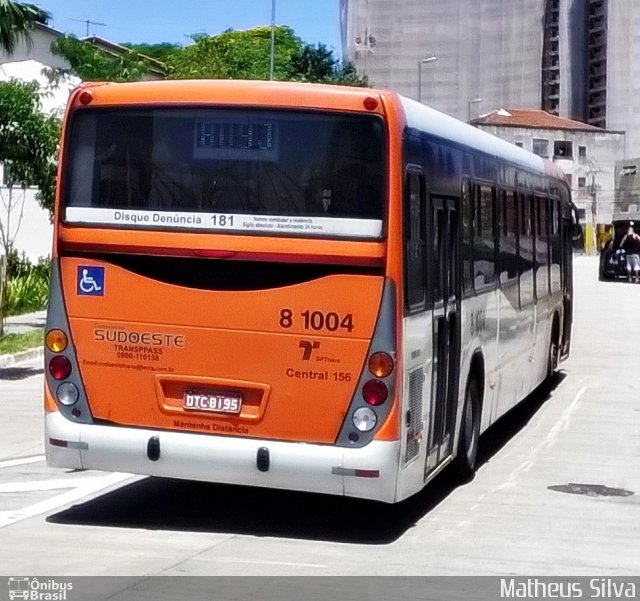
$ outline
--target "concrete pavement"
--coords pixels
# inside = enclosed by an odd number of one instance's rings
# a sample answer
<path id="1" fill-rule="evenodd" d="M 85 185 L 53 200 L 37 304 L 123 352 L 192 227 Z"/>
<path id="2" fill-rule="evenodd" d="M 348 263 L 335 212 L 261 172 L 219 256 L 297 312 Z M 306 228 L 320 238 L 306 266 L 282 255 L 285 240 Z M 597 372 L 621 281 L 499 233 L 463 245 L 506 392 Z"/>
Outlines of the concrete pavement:
<path id="1" fill-rule="evenodd" d="M 45 310 L 16 316 L 7 317 L 5 321 L 5 332 L 8 334 L 14 334 L 23 333 L 35 328 L 42 327 L 45 325 L 47 312 Z"/>

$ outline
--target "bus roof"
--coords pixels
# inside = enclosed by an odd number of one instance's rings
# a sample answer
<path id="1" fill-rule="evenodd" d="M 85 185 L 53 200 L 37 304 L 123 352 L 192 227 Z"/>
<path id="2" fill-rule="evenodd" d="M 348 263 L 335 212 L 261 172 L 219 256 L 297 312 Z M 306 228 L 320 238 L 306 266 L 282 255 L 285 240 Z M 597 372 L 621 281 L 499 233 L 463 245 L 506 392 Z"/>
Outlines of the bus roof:
<path id="1" fill-rule="evenodd" d="M 82 85 L 81 89 L 90 90 L 99 105 L 154 104 L 159 102 L 171 104 L 198 104 L 211 103 L 231 105 L 279 106 L 309 108 L 322 108 L 376 112 L 382 112 L 380 98 L 383 91 L 356 87 L 294 82 L 285 82 L 238 80 L 173 80 L 169 81 L 152 81 L 121 83 L 87 83 Z M 373 110 L 364 108 L 363 102 L 366 98 L 373 96 L 379 101 Z"/>
<path id="2" fill-rule="evenodd" d="M 508 142 L 411 99 L 400 96 L 408 126 L 424 131 L 430 134 L 496 157 L 523 168 L 536 173 L 544 173 L 558 177 L 563 178 L 562 172 L 558 170 L 553 164 L 546 166 L 542 158 L 518 147 Z"/>

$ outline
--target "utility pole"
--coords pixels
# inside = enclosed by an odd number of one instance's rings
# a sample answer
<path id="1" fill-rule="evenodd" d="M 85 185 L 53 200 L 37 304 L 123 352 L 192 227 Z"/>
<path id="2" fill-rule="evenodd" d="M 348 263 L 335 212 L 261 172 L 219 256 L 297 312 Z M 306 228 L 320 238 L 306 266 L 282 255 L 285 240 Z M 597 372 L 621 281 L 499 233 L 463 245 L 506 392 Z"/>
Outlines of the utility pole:
<path id="1" fill-rule="evenodd" d="M 90 25 L 105 26 L 106 26 L 106 23 L 93 21 L 87 18 L 86 19 L 72 18 L 70 19 L 77 22 L 85 23 L 86 25 L 86 33 L 85 37 L 89 37 L 89 31 Z"/>
<path id="2" fill-rule="evenodd" d="M 598 251 L 597 246 L 597 236 L 596 231 L 597 227 L 596 223 L 597 201 L 597 189 L 595 177 L 593 173 L 590 186 L 591 205 L 592 229 L 592 244 L 593 254 L 597 254 Z"/>
<path id="3" fill-rule="evenodd" d="M 276 0 L 272 0 L 271 21 L 271 37 L 270 60 L 270 80 L 274 80 L 274 68 L 275 46 L 275 31 L 276 9 Z"/>

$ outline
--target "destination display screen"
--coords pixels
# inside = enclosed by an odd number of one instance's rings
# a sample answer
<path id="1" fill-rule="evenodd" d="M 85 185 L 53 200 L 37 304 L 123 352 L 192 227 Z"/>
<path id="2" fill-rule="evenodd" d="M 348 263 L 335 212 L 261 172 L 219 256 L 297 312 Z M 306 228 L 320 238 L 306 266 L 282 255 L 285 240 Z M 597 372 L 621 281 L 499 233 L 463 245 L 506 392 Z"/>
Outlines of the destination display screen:
<path id="1" fill-rule="evenodd" d="M 274 148 L 274 124 L 269 122 L 251 123 L 217 122 L 213 121 L 199 121 L 197 125 L 197 133 L 196 144 L 197 148 L 210 149 L 218 148 L 223 149 L 270 150 Z"/>
<path id="2" fill-rule="evenodd" d="M 278 157 L 275 135 L 277 125 L 271 121 L 235 121 L 223 119 L 215 120 L 195 120 L 195 141 L 193 157 L 197 159 L 217 159 L 238 160 L 258 154 L 256 159 L 262 161 L 275 161 Z"/>

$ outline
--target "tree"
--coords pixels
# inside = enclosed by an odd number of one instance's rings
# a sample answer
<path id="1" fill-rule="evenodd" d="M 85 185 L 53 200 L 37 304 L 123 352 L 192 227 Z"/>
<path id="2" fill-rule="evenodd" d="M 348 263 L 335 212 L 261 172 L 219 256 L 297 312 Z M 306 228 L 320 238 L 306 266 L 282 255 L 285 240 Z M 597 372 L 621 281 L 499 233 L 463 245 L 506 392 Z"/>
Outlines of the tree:
<path id="1" fill-rule="evenodd" d="M 215 36 L 200 34 L 192 36 L 194 43 L 168 56 L 166 60 L 169 76 L 174 79 L 194 78 L 243 79 L 268 79 L 270 74 L 271 28 L 266 25 L 243 31 L 228 30 Z M 304 43 L 288 26 L 277 26 L 275 31 L 274 76 L 276 80 L 316 82 L 363 86 L 367 85 L 366 79 L 358 77 L 351 65 L 342 64 L 324 44 L 311 45 Z"/>
<path id="2" fill-rule="evenodd" d="M 174 79 L 199 78 L 269 79 L 270 67 L 271 27 L 263 26 L 242 31 L 228 30 L 214 36 L 196 34 L 192 36 L 194 43 L 184 48 L 169 59 L 168 64 L 169 76 Z M 292 75 L 292 58 L 298 54 L 301 44 L 300 39 L 296 37 L 292 29 L 286 26 L 277 26 L 275 30 L 274 78 L 280 80 L 290 79 Z"/>
<path id="3" fill-rule="evenodd" d="M 57 118 L 42 113 L 40 100 L 41 92 L 37 83 L 12 80 L 0 83 L 0 161 L 8 175 L 6 192 L 0 196 L 9 223 L 0 224 L 0 242 L 3 251 L 8 252 L 20 223 L 25 190 L 27 186 L 38 186 L 36 198 L 43 208 L 52 211 L 55 195 L 56 163 L 60 124 Z M 10 222 L 12 214 L 19 222 Z"/>
<path id="4" fill-rule="evenodd" d="M 66 58 L 71 66 L 71 72 L 86 81 L 108 81 L 123 82 L 140 80 L 149 70 L 149 66 L 144 57 L 134 50 L 120 54 L 109 53 L 89 43 L 78 39 L 70 35 L 63 35 L 51 44 L 51 48 L 53 52 Z M 55 71 L 58 76 L 65 71 L 59 69 Z"/>
<path id="5" fill-rule="evenodd" d="M 173 55 L 182 50 L 182 46 L 179 44 L 170 43 L 166 42 L 154 44 L 140 43 L 125 43 L 121 45 L 139 54 L 156 60 L 166 64 L 169 62 Z"/>
<path id="6" fill-rule="evenodd" d="M 324 44 L 320 43 L 316 45 L 304 44 L 297 55 L 293 59 L 292 69 L 293 73 L 292 79 L 317 83 L 326 83 L 365 87 L 368 85 L 366 77 L 362 78 L 358 77 L 353 64 L 340 62 L 334 55 L 332 50 L 328 49 Z"/>
<path id="7" fill-rule="evenodd" d="M 11 0 L 0 0 L 0 50 L 4 50 L 7 54 L 12 55 L 18 42 L 23 38 L 29 45 L 31 40 L 29 34 L 33 29 L 36 23 L 46 23 L 50 16 L 50 14 L 33 4 L 16 3 Z"/>

